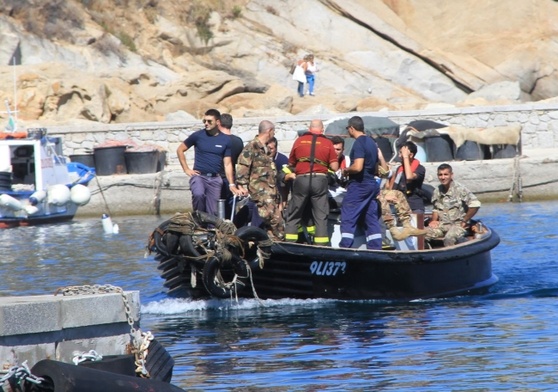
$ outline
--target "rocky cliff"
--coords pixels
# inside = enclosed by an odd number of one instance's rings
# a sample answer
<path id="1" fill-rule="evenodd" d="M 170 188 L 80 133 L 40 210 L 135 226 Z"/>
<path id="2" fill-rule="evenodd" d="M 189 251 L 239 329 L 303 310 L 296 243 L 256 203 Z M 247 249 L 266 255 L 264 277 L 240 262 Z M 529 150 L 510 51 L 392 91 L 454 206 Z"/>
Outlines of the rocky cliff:
<path id="1" fill-rule="evenodd" d="M 358 111 L 419 109 L 434 105 L 468 106 L 505 104 L 552 99 L 558 95 L 558 2 L 549 0 L 528 0 L 509 2 L 494 0 L 472 0 L 465 2 L 433 0 L 234 0 L 3 0 L 0 4 L 0 99 L 11 107 L 17 102 L 18 120 L 25 125 L 87 121 L 104 123 L 173 120 L 199 118 L 208 107 L 215 107 L 236 117 L 265 117 Z M 315 96 L 298 97 L 289 71 L 292 64 L 306 53 L 313 53 L 319 66 Z M 5 124 L 6 114 L 0 113 L 0 122 Z"/>

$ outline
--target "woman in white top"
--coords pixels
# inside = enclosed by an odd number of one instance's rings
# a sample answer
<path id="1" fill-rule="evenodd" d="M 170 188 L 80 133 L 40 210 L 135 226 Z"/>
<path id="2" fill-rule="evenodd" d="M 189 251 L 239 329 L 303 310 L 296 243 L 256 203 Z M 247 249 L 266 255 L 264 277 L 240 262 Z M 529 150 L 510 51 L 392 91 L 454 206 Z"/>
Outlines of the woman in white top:
<path id="1" fill-rule="evenodd" d="M 306 68 L 305 70 L 306 80 L 308 84 L 308 92 L 310 96 L 314 96 L 314 92 L 315 74 L 318 70 L 316 63 L 314 61 L 314 57 L 311 53 L 305 57 L 306 63 Z"/>

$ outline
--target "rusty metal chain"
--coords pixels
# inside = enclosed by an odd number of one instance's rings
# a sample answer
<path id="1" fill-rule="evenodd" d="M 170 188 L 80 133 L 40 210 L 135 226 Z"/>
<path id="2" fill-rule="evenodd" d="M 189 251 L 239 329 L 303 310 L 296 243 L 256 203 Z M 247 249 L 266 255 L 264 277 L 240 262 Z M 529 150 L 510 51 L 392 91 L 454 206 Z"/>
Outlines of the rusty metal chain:
<path id="1" fill-rule="evenodd" d="M 60 292 L 65 296 L 80 295 L 118 293 L 121 294 L 126 315 L 127 322 L 130 327 L 131 347 L 131 351 L 135 356 L 136 373 L 141 377 L 146 378 L 150 377 L 149 373 L 146 367 L 146 359 L 148 352 L 148 348 L 150 343 L 154 338 L 150 331 L 144 333 L 135 328 L 135 321 L 132 315 L 131 307 L 127 297 L 122 288 L 108 284 L 102 285 L 92 285 L 70 286 L 57 289 L 55 295 Z"/>

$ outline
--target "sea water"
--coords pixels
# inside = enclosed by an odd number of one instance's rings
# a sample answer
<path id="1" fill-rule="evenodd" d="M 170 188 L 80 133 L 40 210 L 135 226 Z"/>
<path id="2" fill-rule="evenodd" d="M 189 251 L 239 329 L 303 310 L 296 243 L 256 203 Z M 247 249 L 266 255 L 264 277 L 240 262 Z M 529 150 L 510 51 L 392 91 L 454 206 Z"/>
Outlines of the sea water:
<path id="1" fill-rule="evenodd" d="M 483 222 L 498 232 L 502 241 L 492 252 L 493 270 L 500 280 L 486 295 L 397 303 L 382 301 L 293 300 L 218 300 L 196 301 L 169 298 L 164 292 L 163 282 L 152 256 L 143 257 L 150 232 L 167 217 L 111 217 L 120 227 L 120 234 L 105 234 L 100 219 L 76 219 L 72 223 L 12 229 L 0 231 L 0 262 L 3 270 L 0 296 L 54 293 L 58 287 L 91 284 L 112 284 L 127 290 L 140 290 L 142 305 L 141 328 L 152 332 L 175 359 L 173 383 L 189 391 L 545 391 L 558 390 L 558 337 L 556 333 L 558 284 L 558 229 L 555 223 L 558 202 L 484 204 L 479 214 Z"/>

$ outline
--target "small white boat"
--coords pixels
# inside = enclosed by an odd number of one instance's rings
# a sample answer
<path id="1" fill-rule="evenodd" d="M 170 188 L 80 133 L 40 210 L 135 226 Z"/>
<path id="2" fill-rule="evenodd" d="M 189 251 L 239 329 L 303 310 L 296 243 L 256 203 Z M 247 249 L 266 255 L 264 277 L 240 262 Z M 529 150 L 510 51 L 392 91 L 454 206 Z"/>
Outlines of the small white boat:
<path id="1" fill-rule="evenodd" d="M 90 200 L 91 194 L 86 185 L 95 177 L 95 169 L 79 163 L 70 162 L 62 153 L 58 138 L 49 137 L 45 128 L 37 128 L 26 131 L 0 132 L 0 228 L 6 228 L 56 222 L 67 221 L 73 218 L 79 206 L 87 204 Z"/>

